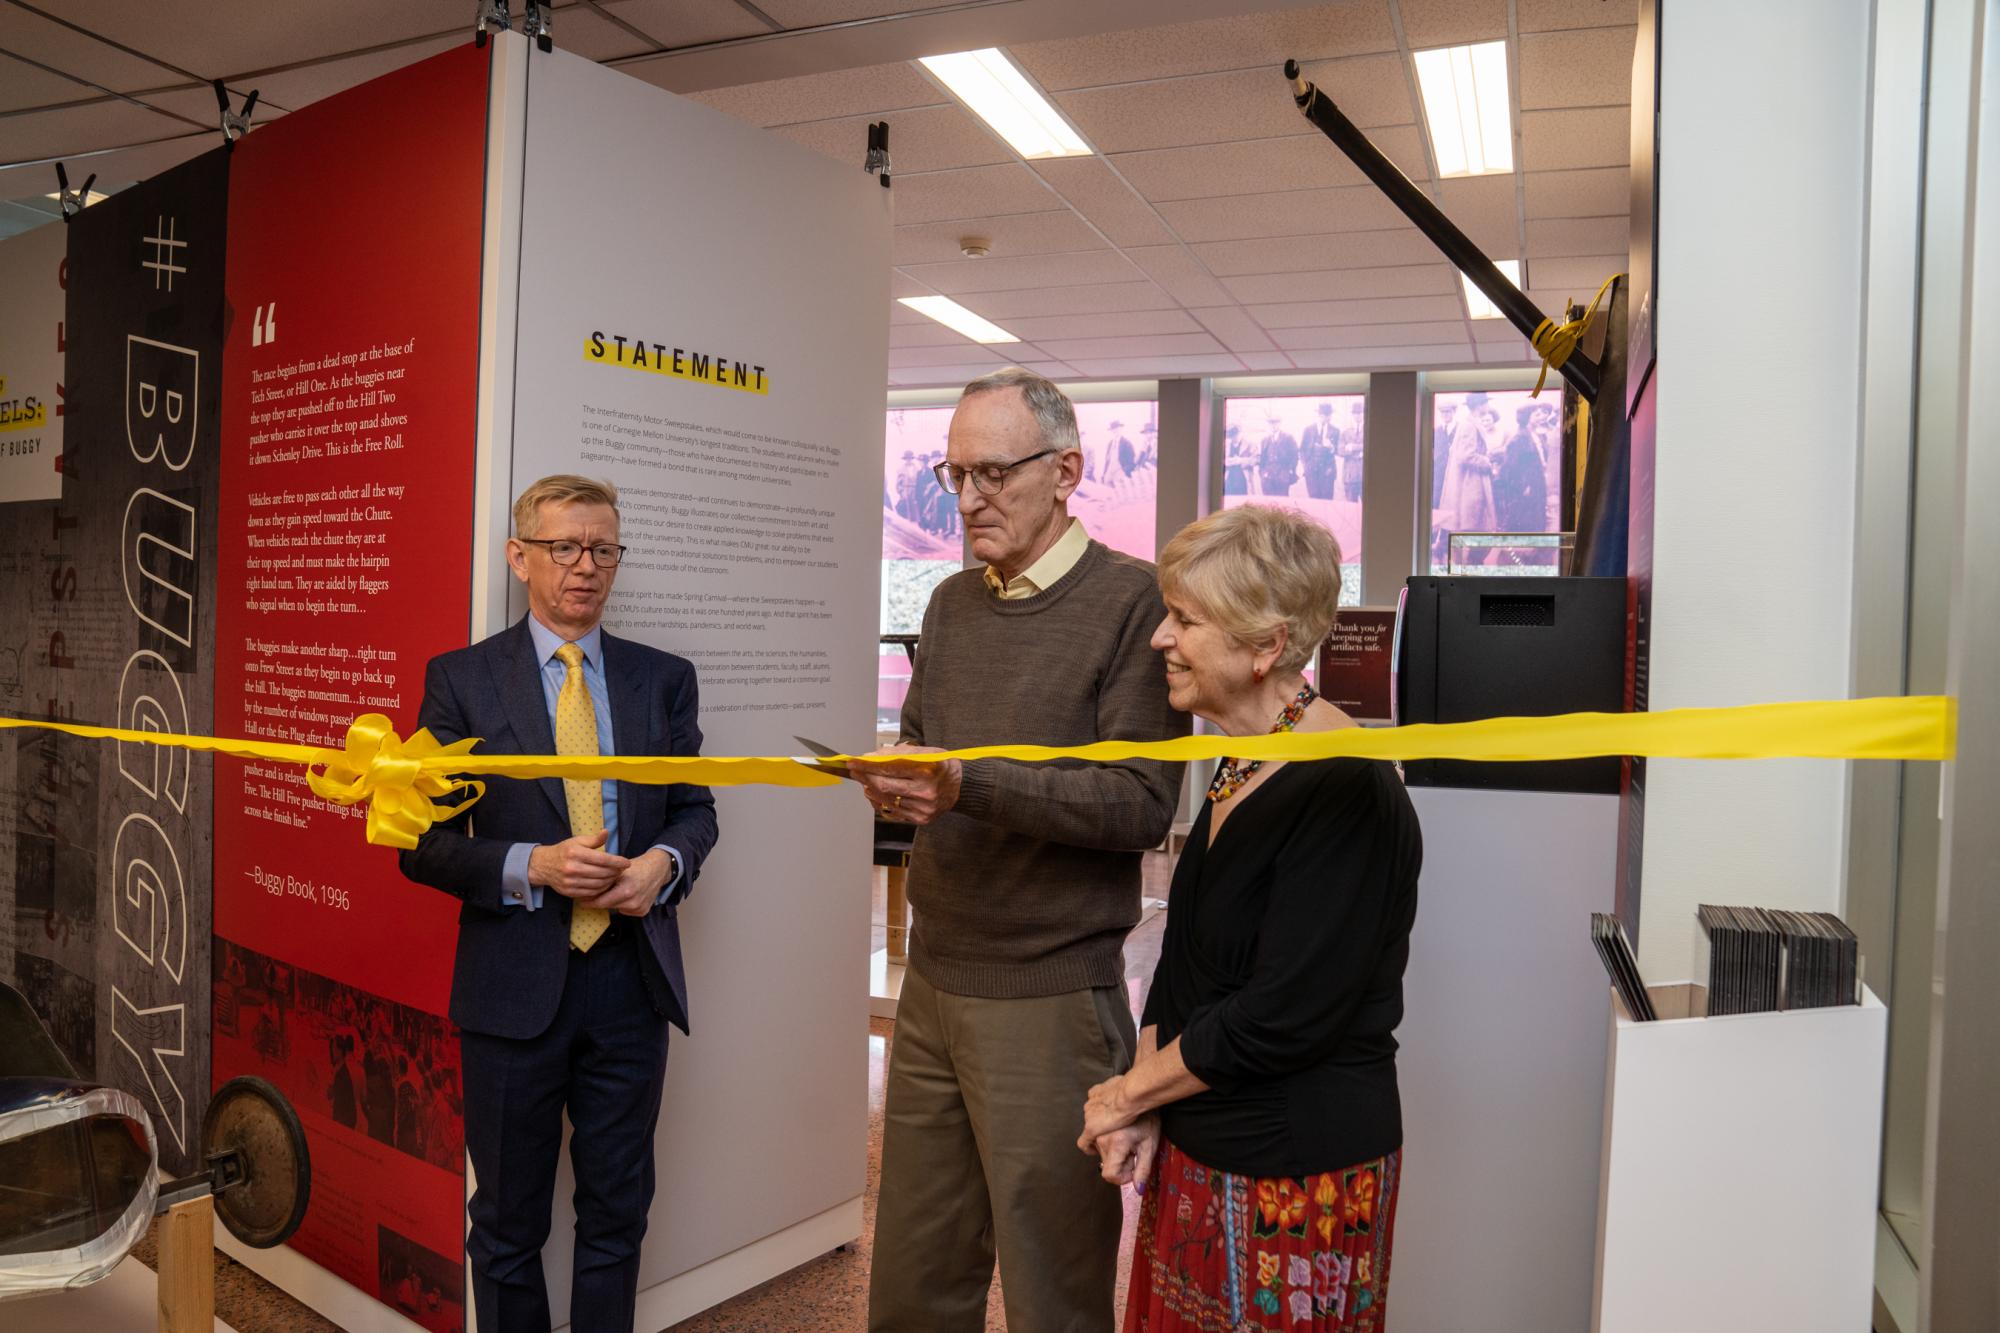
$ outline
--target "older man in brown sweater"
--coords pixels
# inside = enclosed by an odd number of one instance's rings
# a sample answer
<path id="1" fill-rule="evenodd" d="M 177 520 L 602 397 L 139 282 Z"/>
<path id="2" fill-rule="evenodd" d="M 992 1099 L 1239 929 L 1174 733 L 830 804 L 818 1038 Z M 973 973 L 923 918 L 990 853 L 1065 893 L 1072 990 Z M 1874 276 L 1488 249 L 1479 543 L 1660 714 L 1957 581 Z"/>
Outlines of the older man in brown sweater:
<path id="1" fill-rule="evenodd" d="M 858 767 L 870 799 L 887 817 L 919 824 L 908 879 L 915 924 L 888 1075 L 884 1157 L 869 1300 L 873 1333 L 955 1333 L 982 1329 L 997 1245 L 1009 1329 L 1021 1333 L 1111 1329 L 1121 1206 L 1074 1144 L 1089 1087 L 1129 1066 L 1137 1039 L 1123 984 L 1122 941 L 1139 917 L 1140 855 L 1166 837 L 1178 796 L 1181 766 L 1137 760 L 1105 765 L 988 760 Z M 956 497 L 980 570 L 966 570 L 940 583 L 927 609 L 902 720 L 902 751 L 1023 742 L 1068 746 L 1106 739 L 1161 740 L 1185 732 L 1188 721 L 1168 705 L 1163 663 L 1148 641 L 1164 613 L 1151 566 L 1094 542 L 1066 510 L 1083 468 L 1073 408 L 1054 383 L 1013 367 L 968 384 L 954 415 L 940 480 Z"/>

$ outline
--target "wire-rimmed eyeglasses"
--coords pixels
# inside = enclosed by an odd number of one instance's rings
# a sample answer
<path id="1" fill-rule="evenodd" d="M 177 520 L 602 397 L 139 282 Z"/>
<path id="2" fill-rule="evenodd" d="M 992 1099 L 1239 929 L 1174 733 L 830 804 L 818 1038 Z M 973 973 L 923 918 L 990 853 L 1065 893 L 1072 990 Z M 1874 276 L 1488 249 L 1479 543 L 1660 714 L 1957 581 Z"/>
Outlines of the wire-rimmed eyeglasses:
<path id="1" fill-rule="evenodd" d="M 589 550 L 594 565 L 602 570 L 617 567 L 628 547 L 612 543 L 598 543 L 586 545 L 573 541 L 558 539 L 554 540 L 518 538 L 524 544 L 544 546 L 553 562 L 560 567 L 574 566 L 579 561 L 584 551 Z"/>
<path id="2" fill-rule="evenodd" d="M 986 495 L 994 495 L 1002 490 L 1013 470 L 1038 459 L 1062 451 L 1056 448 L 1049 448 L 1008 463 L 988 463 L 969 468 L 962 468 L 948 462 L 941 462 L 933 466 L 932 471 L 944 491 L 955 496 L 962 491 L 965 480 L 970 477 L 977 491 Z"/>

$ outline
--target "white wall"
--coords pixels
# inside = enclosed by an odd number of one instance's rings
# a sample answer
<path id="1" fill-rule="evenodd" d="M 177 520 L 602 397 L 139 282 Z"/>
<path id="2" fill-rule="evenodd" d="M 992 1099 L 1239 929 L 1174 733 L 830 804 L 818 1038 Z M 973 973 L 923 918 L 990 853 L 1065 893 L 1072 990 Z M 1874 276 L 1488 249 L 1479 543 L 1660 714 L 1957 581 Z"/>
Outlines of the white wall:
<path id="1" fill-rule="evenodd" d="M 1658 412 L 1651 694 L 1653 709 L 1842 697 L 1849 693 L 1867 174 L 1868 0 L 1677 0 L 1662 9 Z M 1841 903 L 1846 810 L 1843 766 L 1818 760 L 1723 764 L 1657 760 L 1649 764 L 1639 962 L 1651 982 L 1689 976 L 1698 901 L 1837 910 Z"/>

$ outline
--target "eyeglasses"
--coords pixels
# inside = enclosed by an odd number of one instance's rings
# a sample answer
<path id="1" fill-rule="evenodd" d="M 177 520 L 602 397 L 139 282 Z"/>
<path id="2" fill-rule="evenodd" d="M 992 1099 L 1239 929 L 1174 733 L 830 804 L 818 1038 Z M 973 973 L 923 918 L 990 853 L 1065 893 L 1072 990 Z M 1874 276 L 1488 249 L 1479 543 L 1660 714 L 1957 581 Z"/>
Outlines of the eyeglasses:
<path id="1" fill-rule="evenodd" d="M 932 471 L 943 490 L 952 495 L 961 493 L 965 480 L 970 476 L 977 491 L 986 495 L 997 494 L 1002 490 L 1013 470 L 1043 457 L 1061 452 L 1060 448 L 1049 448 L 1005 464 L 987 463 L 970 469 L 962 468 L 947 462 L 940 462 L 933 467 Z"/>
<path id="2" fill-rule="evenodd" d="M 588 550 L 596 567 L 602 569 L 616 568 L 628 548 L 624 545 L 609 543 L 598 543 L 587 546 L 574 541 L 518 538 L 524 544 L 544 546 L 554 564 L 567 568 L 578 563 L 584 551 Z"/>

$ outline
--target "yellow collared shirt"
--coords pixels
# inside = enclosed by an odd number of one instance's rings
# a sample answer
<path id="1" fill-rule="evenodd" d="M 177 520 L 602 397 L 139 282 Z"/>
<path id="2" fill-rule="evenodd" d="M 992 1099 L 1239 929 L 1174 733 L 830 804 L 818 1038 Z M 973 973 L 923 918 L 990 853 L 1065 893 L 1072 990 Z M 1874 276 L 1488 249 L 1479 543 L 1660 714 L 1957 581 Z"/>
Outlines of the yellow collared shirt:
<path id="1" fill-rule="evenodd" d="M 1033 596 L 1052 586 L 1071 570 L 1086 552 L 1090 538 L 1079 518 L 1071 518 L 1069 526 L 1056 543 L 1026 570 L 1010 580 L 1005 580 L 989 565 L 984 572 L 985 583 L 1003 600 L 1018 600 Z"/>

